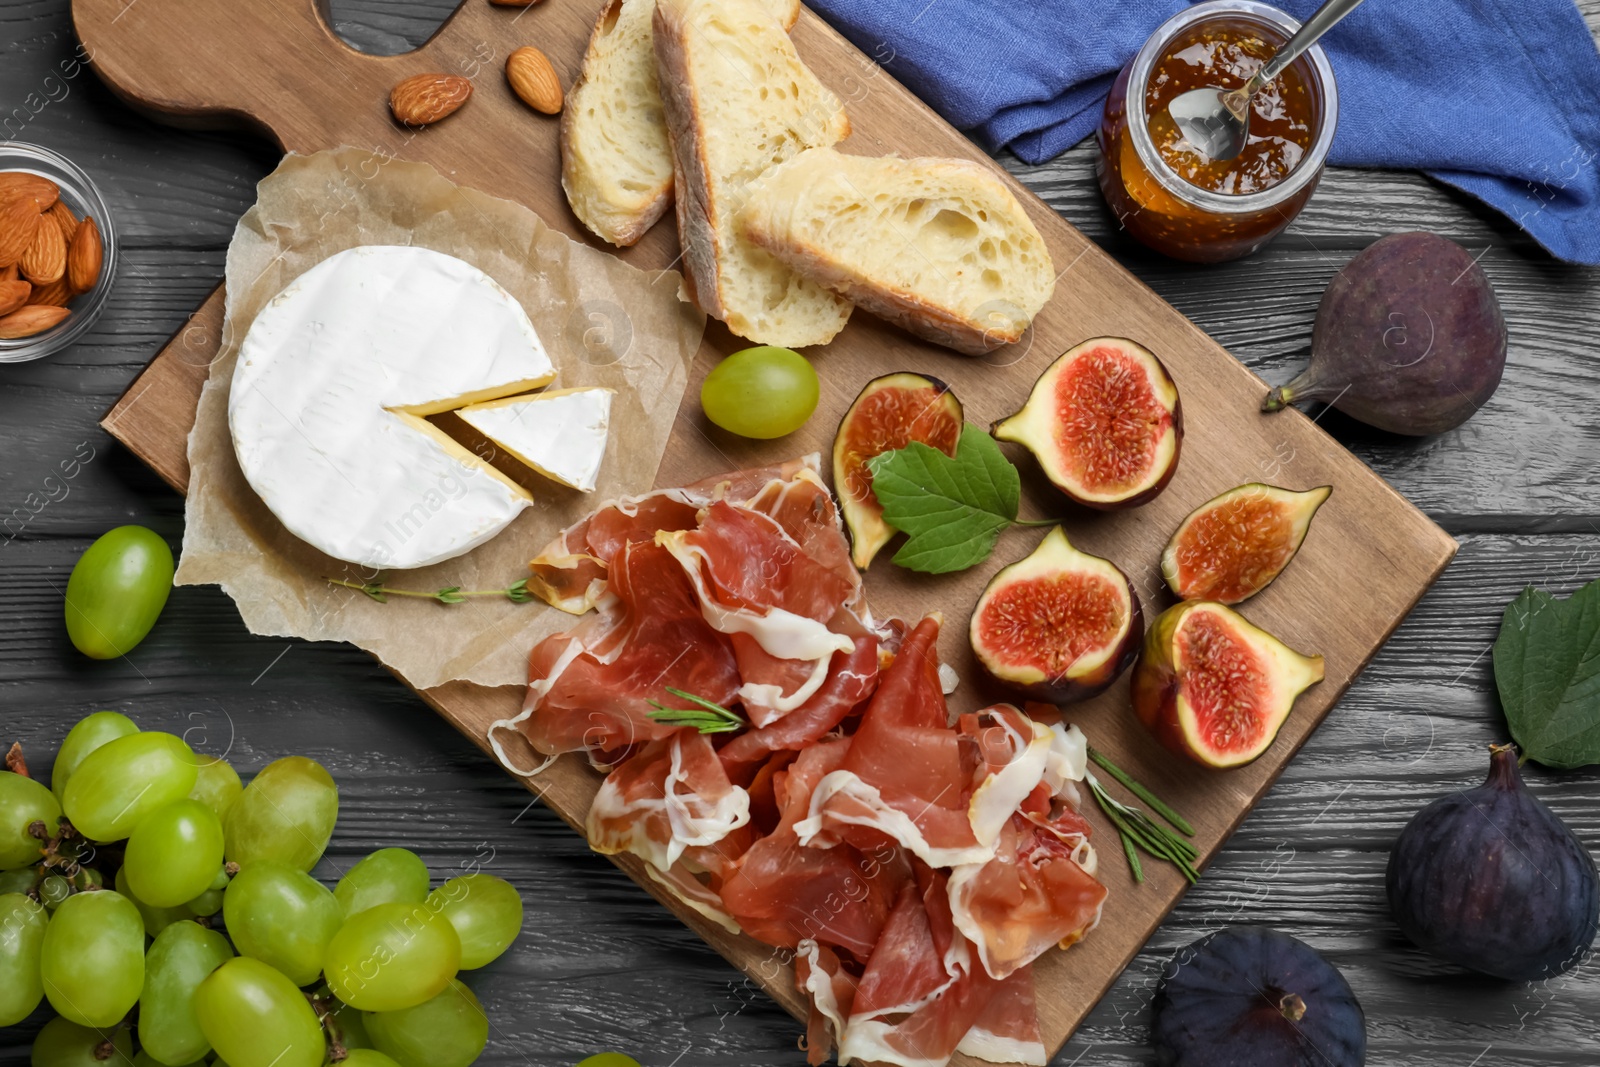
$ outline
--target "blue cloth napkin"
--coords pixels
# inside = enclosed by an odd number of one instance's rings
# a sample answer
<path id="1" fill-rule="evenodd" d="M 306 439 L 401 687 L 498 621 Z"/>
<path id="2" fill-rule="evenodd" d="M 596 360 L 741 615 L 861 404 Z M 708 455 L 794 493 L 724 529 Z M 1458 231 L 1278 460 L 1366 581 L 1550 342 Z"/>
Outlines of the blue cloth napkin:
<path id="1" fill-rule="evenodd" d="M 1368 0 L 1322 39 L 1340 88 L 1340 120 L 1330 159 L 1333 164 L 1421 169 L 1499 209 L 1560 259 L 1600 265 L 1600 52 L 1572 0 Z M 993 151 L 1008 145 L 1026 163 L 1045 162 L 1096 129 L 1107 91 L 1117 72 L 1161 22 L 1186 6 L 1185 0 L 809 0 L 815 9 L 944 116 Z M 1280 0 L 1279 6 L 1302 20 L 1317 7 L 1317 0 Z"/>

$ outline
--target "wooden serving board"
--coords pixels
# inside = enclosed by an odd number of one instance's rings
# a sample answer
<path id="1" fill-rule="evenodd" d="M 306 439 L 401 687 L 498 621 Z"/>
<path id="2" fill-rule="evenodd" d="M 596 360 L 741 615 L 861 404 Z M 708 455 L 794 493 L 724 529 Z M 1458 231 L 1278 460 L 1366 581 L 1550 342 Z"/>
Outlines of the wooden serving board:
<path id="1" fill-rule="evenodd" d="M 1242 608 L 1251 619 L 1297 648 L 1326 655 L 1327 679 L 1304 696 L 1268 754 L 1247 768 L 1219 774 L 1184 764 L 1157 747 L 1131 717 L 1125 678 L 1102 697 L 1069 710 L 1095 743 L 1191 819 L 1204 860 L 1212 856 L 1455 552 L 1455 542 L 1299 412 L 1261 416 L 1262 382 L 996 166 L 1034 217 L 1061 273 L 1054 298 L 1023 342 L 976 360 L 926 345 L 860 311 L 836 341 L 812 354 L 824 382 L 820 408 L 805 429 L 778 443 L 738 440 L 706 424 L 695 401 L 699 379 L 720 357 L 746 344 L 712 323 L 657 481 L 663 486 L 814 450 L 826 452 L 839 417 L 868 378 L 902 368 L 925 371 L 952 383 L 972 422 L 983 425 L 1018 408 L 1037 374 L 1060 352 L 1087 337 L 1109 334 L 1135 338 L 1164 359 L 1181 390 L 1187 431 L 1180 468 L 1166 492 L 1146 507 L 1111 515 L 1071 507 L 1020 455 L 1028 517 L 1061 516 L 1073 542 L 1119 563 L 1132 577 L 1150 617 L 1171 602 L 1157 573 L 1160 548 L 1187 511 L 1218 492 L 1251 480 L 1298 488 L 1334 486 L 1297 560 L 1275 584 Z M 312 0 L 73 0 L 74 23 L 99 75 L 130 104 L 174 124 L 253 127 L 289 151 L 308 152 L 347 144 L 433 165 L 452 179 L 525 204 L 575 239 L 592 241 L 567 209 L 558 181 L 557 123 L 522 106 L 501 74 L 506 54 L 525 43 L 542 48 L 571 85 L 600 0 L 552 0 L 524 10 L 468 0 L 423 48 L 405 55 L 377 58 L 352 51 L 333 34 Z M 1150 862 L 1145 886 L 1132 885 L 1115 839 L 1094 812 L 1101 835 L 1101 877 L 1112 890 L 1100 928 L 1070 952 L 1049 952 L 1037 965 L 1046 1044 L 1056 1051 L 1182 894 L 1184 883 L 1173 868 Z M 992 161 L 809 11 L 792 32 L 802 56 L 845 102 L 855 130 L 843 149 L 860 154 L 942 155 Z M 187 489 L 186 439 L 199 392 L 222 335 L 220 288 L 162 350 L 102 423 L 179 491 Z M 911 618 L 940 609 L 947 619 L 942 652 L 965 679 L 952 701 L 966 710 L 993 701 L 980 687 L 964 634 L 972 603 L 995 569 L 1030 552 L 1040 532 L 1012 531 L 988 563 L 963 574 L 932 578 L 901 571 L 882 555 L 866 579 L 874 609 Z M 434 70 L 471 76 L 477 91 L 463 111 L 436 127 L 411 132 L 392 123 L 386 105 L 389 88 L 408 75 Z M 782 953 L 716 928 L 670 899 L 661 900 L 797 1016 L 804 1010 Z M 516 711 L 521 691 L 452 684 L 420 693 L 428 703 L 482 747 L 487 724 Z M 569 756 L 529 786 L 574 827 L 579 827 L 599 778 Z M 647 270 L 674 264 L 678 244 L 669 218 L 622 258 Z M 631 856 L 618 864 L 658 899 L 663 896 Z"/>

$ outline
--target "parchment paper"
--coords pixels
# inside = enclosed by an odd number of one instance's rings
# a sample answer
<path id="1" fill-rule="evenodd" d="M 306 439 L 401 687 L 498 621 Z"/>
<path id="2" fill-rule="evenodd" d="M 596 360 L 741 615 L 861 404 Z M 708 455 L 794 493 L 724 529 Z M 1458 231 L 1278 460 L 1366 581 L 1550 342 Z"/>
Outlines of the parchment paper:
<path id="1" fill-rule="evenodd" d="M 558 369 L 554 387 L 593 385 L 615 388 L 610 436 L 596 492 L 586 495 L 541 479 L 473 434 L 457 417 L 441 415 L 436 422 L 532 491 L 536 502 L 498 536 L 467 554 L 426 568 L 382 573 L 385 585 L 430 592 L 453 585 L 469 590 L 502 588 L 528 576 L 527 561 L 558 532 L 611 497 L 648 490 L 654 480 L 704 327 L 704 315 L 679 299 L 679 274 L 641 271 L 546 227 L 529 208 L 451 183 L 431 167 L 348 147 L 305 156 L 291 155 L 258 186 L 258 202 L 239 220 L 226 263 L 226 318 L 221 349 L 202 394 L 188 448 L 191 474 L 178 585 L 219 584 L 236 602 L 247 627 L 256 634 L 347 641 L 374 654 L 418 689 L 462 679 L 487 686 L 524 683 L 528 651 L 544 636 L 572 627 L 573 617 L 537 602 L 517 604 L 503 597 L 474 598 L 457 605 L 397 597 L 382 605 L 356 590 L 331 586 L 324 576 L 363 583 L 377 575 L 326 556 L 287 532 L 249 486 L 238 467 L 227 424 L 228 393 L 239 344 L 259 310 L 294 278 L 337 251 L 368 244 L 419 245 L 456 256 L 484 270 L 523 304 Z"/>

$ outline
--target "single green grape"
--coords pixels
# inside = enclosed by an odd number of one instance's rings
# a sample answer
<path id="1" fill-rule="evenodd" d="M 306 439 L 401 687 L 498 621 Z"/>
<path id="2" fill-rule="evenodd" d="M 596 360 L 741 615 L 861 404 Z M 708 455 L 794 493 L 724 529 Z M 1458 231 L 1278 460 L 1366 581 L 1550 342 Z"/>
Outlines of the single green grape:
<path id="1" fill-rule="evenodd" d="M 7 871 L 0 872 L 0 894 L 20 893 L 27 894 L 40 881 L 41 869 L 36 866 L 30 866 Z"/>
<path id="2" fill-rule="evenodd" d="M 114 886 L 117 892 L 132 902 L 140 915 L 146 934 L 152 938 L 156 937 L 167 927 L 176 922 L 193 918 L 193 912 L 186 906 L 171 908 L 157 908 L 139 899 L 131 890 L 128 884 L 125 866 L 117 871 L 114 881 Z"/>
<path id="3" fill-rule="evenodd" d="M 12 1026 L 29 1016 L 44 997 L 40 965 L 44 935 L 50 916 L 44 907 L 29 897 L 19 893 L 0 894 L 0 1027 Z"/>
<path id="4" fill-rule="evenodd" d="M 338 792 L 330 774 L 319 764 L 309 758 L 293 756 L 277 760 L 262 770 L 229 808 L 224 819 L 227 858 L 243 867 L 259 860 L 275 861 L 309 872 L 326 848 L 337 818 Z"/>
<path id="5" fill-rule="evenodd" d="M 794 350 L 771 346 L 759 346 L 737 351 L 723 360 L 708 374 L 701 387 L 701 404 L 708 419 L 716 425 L 740 436 L 759 439 L 779 438 L 797 430 L 807 421 L 817 406 L 820 393 L 818 377 L 810 362 Z"/>
<path id="6" fill-rule="evenodd" d="M 481 1004 L 471 990 L 458 980 L 452 980 L 444 991 L 424 1003 L 405 1010 L 368 1013 L 365 1019 L 374 1047 L 388 1055 L 402 1067 L 465 1067 L 476 1060 L 487 1045 L 489 1023 Z"/>
<path id="7" fill-rule="evenodd" d="M 133 1058 L 132 1040 L 128 1030 L 121 1028 L 102 1030 L 84 1027 L 62 1016 L 57 1016 L 46 1023 L 34 1040 L 30 1061 L 31 1067 L 105 1067 L 127 1063 Z M 110 1060 L 101 1060 L 95 1053 L 106 1040 L 111 1040 L 115 1052 Z"/>
<path id="8" fill-rule="evenodd" d="M 441 993 L 458 971 L 462 946 L 451 922 L 422 904 L 393 903 L 376 905 L 345 921 L 329 945 L 323 966 L 330 989 L 342 1002 L 366 1012 L 395 1011 L 415 1006 Z"/>
<path id="9" fill-rule="evenodd" d="M 349 869 L 338 883 L 334 892 L 348 917 L 381 903 L 419 903 L 427 898 L 430 876 L 427 867 L 415 853 L 402 848 L 384 848 L 369 854 Z"/>
<path id="10" fill-rule="evenodd" d="M 193 997 L 194 1010 L 203 1034 L 220 1057 L 233 1067 L 321 1067 L 326 1052 L 322 1029 L 313 1009 L 291 980 L 265 963 L 252 958 L 237 957 L 222 964 L 201 982 Z"/>
<path id="11" fill-rule="evenodd" d="M 143 1049 L 163 1064 L 180 1064 L 202 1059 L 211 1046 L 200 1028 L 193 1004 L 195 991 L 212 972 L 235 955 L 225 936 L 186 920 L 169 924 L 155 939 L 145 957 L 145 983 L 139 999 L 138 1038 Z"/>
<path id="12" fill-rule="evenodd" d="M 618 1052 L 604 1052 L 585 1058 L 576 1067 L 642 1067 L 636 1059 Z"/>
<path id="13" fill-rule="evenodd" d="M 303 871 L 278 863 L 264 861 L 250 865 L 233 878 L 224 894 L 224 921 L 240 955 L 256 958 L 278 969 L 299 987 L 310 984 L 323 969 L 325 952 L 344 920 L 340 906 L 330 890 Z"/>
<path id="14" fill-rule="evenodd" d="M 51 790 L 60 801 L 64 798 L 66 786 L 71 776 L 86 757 L 96 749 L 116 738 L 139 732 L 139 727 L 128 717 L 117 712 L 108 710 L 93 713 L 82 719 L 71 728 L 57 751 L 51 775 Z"/>
<path id="15" fill-rule="evenodd" d="M 427 904 L 447 917 L 456 930 L 462 946 L 461 970 L 480 968 L 500 956 L 519 935 L 523 920 L 523 902 L 517 890 L 505 880 L 484 873 L 475 873 L 451 879 L 428 895 Z"/>
<path id="16" fill-rule="evenodd" d="M 138 898 L 156 907 L 175 907 L 190 901 L 209 888 L 223 861 L 223 832 L 220 820 L 212 809 L 200 801 L 186 798 L 172 802 L 150 813 L 134 828 L 127 841 L 124 866 L 128 873 L 128 884 Z"/>
<path id="17" fill-rule="evenodd" d="M 144 926 L 137 908 L 126 898 L 112 891 L 102 890 L 74 894 L 57 908 L 46 929 L 41 952 L 41 976 L 47 998 L 58 1013 L 85 1027 L 110 1027 L 118 1023 L 137 1001 L 144 981 Z"/>
<path id="18" fill-rule="evenodd" d="M 188 744 L 170 733 L 150 731 L 130 734 L 111 740 L 88 754 L 72 774 L 65 789 L 62 806 L 73 826 L 92 841 L 109 842 L 126 838 L 140 821 L 154 810 L 187 796 L 196 779 L 198 762 Z"/>
<path id="19" fill-rule="evenodd" d="M 146 637 L 164 607 L 172 587 L 174 564 L 170 548 L 159 535 L 145 527 L 130 525 L 114 528 L 95 541 L 81 556 L 71 572 L 66 589 L 64 615 L 68 634 L 76 648 L 93 659 L 111 659 L 128 653 Z"/>
<path id="20" fill-rule="evenodd" d="M 73 890 L 70 881 L 65 877 L 58 875 L 49 875 L 42 880 L 39 887 L 40 899 L 45 906 L 53 911 L 72 895 Z"/>
<path id="21" fill-rule="evenodd" d="M 352 1049 L 347 1056 L 341 1063 L 345 1067 L 401 1067 L 395 1060 L 380 1052 L 370 1049 Z"/>
<path id="22" fill-rule="evenodd" d="M 0 869 L 12 869 L 40 863 L 44 843 L 29 834 L 29 826 L 36 821 L 43 822 L 48 835 L 55 835 L 61 809 L 56 797 L 42 784 L 28 777 L 9 771 L 0 770 Z"/>
<path id="23" fill-rule="evenodd" d="M 198 917 L 210 917 L 222 910 L 224 903 L 224 890 L 208 889 L 186 903 L 183 907 L 192 915 Z"/>
<path id="24" fill-rule="evenodd" d="M 204 803 L 214 811 L 222 819 L 235 800 L 241 795 L 243 787 L 236 771 L 226 760 L 219 758 L 209 758 L 200 753 L 201 762 L 197 770 L 196 782 L 189 796 Z"/>

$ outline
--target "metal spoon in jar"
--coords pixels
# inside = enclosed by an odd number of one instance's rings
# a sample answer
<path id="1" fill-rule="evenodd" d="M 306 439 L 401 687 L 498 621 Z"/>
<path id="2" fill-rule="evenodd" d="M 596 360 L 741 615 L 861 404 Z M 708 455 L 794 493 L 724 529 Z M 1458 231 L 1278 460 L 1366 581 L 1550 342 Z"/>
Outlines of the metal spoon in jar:
<path id="1" fill-rule="evenodd" d="M 1179 130 L 1190 143 L 1210 160 L 1227 160 L 1237 157 L 1246 144 L 1253 96 L 1364 0 L 1326 0 L 1292 37 L 1269 58 L 1244 86 L 1234 90 L 1203 88 L 1186 92 L 1171 100 L 1168 110 Z"/>

